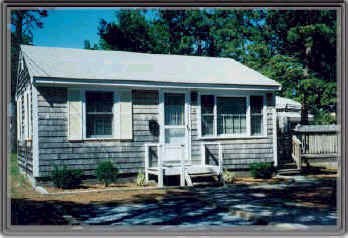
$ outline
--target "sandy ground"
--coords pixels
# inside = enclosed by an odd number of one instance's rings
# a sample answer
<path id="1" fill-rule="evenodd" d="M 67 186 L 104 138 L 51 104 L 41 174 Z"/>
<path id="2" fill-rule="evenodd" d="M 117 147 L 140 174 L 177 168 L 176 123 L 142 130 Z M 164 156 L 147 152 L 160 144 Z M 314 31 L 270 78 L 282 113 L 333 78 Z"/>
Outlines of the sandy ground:
<path id="1" fill-rule="evenodd" d="M 148 204 L 146 203 L 159 204 L 168 200 L 174 201 L 179 200 L 190 200 L 193 204 L 197 202 L 204 204 L 208 202 L 214 202 L 209 194 L 215 192 L 214 188 L 207 188 L 212 190 L 205 195 L 200 188 L 189 189 L 172 188 L 164 189 L 120 190 L 126 188 L 135 188 L 135 184 L 117 184 L 112 187 L 117 190 L 109 191 L 102 191 L 67 194 L 41 194 L 34 190 L 26 179 L 21 175 L 17 173 L 11 173 L 15 175 L 11 180 L 11 218 L 12 224 L 48 224 L 52 225 L 71 224 L 71 220 L 66 218 L 67 215 L 72 216 L 79 217 L 82 211 L 89 211 L 93 212 L 96 206 L 112 207 L 125 206 L 132 204 Z M 271 198 L 275 197 L 281 201 L 290 201 L 309 208 L 320 209 L 330 209 L 335 206 L 336 191 L 335 188 L 335 174 L 307 176 L 316 179 L 320 179 L 320 186 L 311 186 L 298 189 L 295 186 L 285 190 L 276 190 L 278 184 L 291 183 L 291 181 L 283 178 L 277 178 L 266 180 L 247 178 L 238 178 L 235 182 L 235 188 L 239 188 L 243 189 L 248 197 L 251 190 L 256 194 L 261 193 L 265 196 Z M 93 185 L 83 190 L 98 189 L 104 187 L 101 185 Z M 218 188 L 221 193 L 217 198 L 223 196 L 224 191 L 231 192 L 231 190 L 224 190 L 224 188 Z M 51 188 L 50 192 L 63 191 Z"/>

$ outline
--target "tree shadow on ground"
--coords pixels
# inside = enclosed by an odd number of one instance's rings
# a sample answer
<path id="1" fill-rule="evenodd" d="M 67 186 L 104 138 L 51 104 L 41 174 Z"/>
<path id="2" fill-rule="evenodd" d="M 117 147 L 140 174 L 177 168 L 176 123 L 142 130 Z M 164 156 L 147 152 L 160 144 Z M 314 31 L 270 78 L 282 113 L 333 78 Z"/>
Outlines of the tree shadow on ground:
<path id="1" fill-rule="evenodd" d="M 98 193 L 89 194 L 92 200 L 82 202 L 78 197 L 72 198 L 68 196 L 55 197 L 49 196 L 39 200 L 34 198 L 12 199 L 11 204 L 12 214 L 11 219 L 12 225 L 58 225 L 77 224 L 100 225 L 117 225 L 122 224 L 133 225 L 174 225 L 229 224 L 233 225 L 252 224 L 267 225 L 265 224 L 288 222 L 304 224 L 332 224 L 335 219 L 330 217 L 336 208 L 336 179 L 322 179 L 318 180 L 285 184 L 267 184 L 251 185 L 241 184 L 222 187 L 215 187 L 180 189 L 176 189 L 138 193 L 134 193 L 126 199 L 120 199 L 122 192 L 112 192 L 103 194 L 109 198 L 103 201 L 97 200 Z M 65 218 L 69 216 L 73 217 L 76 221 Z M 80 194 L 76 196 L 86 196 Z M 260 216 L 264 218 L 260 220 Z"/>

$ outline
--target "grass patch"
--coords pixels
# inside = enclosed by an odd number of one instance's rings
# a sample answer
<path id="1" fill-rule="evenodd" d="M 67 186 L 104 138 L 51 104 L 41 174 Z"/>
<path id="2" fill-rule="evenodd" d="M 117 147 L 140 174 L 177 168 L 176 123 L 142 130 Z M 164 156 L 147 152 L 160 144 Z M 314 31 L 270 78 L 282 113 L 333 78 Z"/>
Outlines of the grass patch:
<path id="1" fill-rule="evenodd" d="M 28 191 L 28 190 L 32 190 L 32 187 L 23 174 L 21 174 L 18 166 L 17 159 L 17 154 L 15 153 L 11 153 L 10 160 L 10 185 L 11 197 L 14 198 L 19 198 L 24 197 L 24 193 Z"/>

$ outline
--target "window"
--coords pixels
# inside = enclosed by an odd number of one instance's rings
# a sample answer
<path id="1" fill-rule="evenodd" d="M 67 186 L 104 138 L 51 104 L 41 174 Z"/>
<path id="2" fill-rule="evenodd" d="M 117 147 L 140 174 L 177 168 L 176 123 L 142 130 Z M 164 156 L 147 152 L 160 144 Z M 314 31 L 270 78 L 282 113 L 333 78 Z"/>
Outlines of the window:
<path id="1" fill-rule="evenodd" d="M 242 97 L 217 97 L 217 135 L 226 134 L 230 135 L 233 134 L 241 134 L 246 132 L 246 98 Z"/>
<path id="2" fill-rule="evenodd" d="M 214 122 L 215 118 L 214 117 L 214 113 L 215 97 L 212 95 L 205 95 L 201 96 L 201 121 L 202 135 L 213 135 L 214 133 Z"/>
<path id="3" fill-rule="evenodd" d="M 201 136 L 217 136 L 240 135 L 246 135 L 250 131 L 250 135 L 262 135 L 264 130 L 263 125 L 263 96 L 250 96 L 250 124 L 248 124 L 249 119 L 247 99 L 249 97 L 230 97 L 210 95 L 201 95 L 200 99 L 201 101 Z"/>
<path id="4" fill-rule="evenodd" d="M 108 137 L 112 136 L 113 112 L 113 92 L 89 91 L 87 91 L 85 97 L 86 95 L 86 135 L 88 138 L 95 137 Z"/>
<path id="5" fill-rule="evenodd" d="M 182 94 L 166 94 L 165 99 L 165 125 L 184 125 L 184 119 L 185 101 L 185 97 L 182 96 Z"/>
<path id="6" fill-rule="evenodd" d="M 263 97 L 261 96 L 252 96 L 250 97 L 251 117 L 251 135 L 261 135 L 263 131 Z"/>
<path id="7" fill-rule="evenodd" d="M 176 143 L 178 144 L 183 143 L 183 139 L 185 136 L 185 94 L 165 93 L 165 112 L 164 110 L 165 118 L 165 143 Z"/>

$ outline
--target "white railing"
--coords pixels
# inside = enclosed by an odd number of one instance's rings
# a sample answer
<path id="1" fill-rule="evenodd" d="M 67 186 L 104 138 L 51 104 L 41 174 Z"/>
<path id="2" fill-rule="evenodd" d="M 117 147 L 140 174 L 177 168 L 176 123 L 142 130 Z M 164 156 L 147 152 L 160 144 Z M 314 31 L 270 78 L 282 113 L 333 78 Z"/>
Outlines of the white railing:
<path id="1" fill-rule="evenodd" d="M 165 144 L 155 143 L 151 143 L 149 144 L 145 144 L 145 179 L 146 183 L 148 182 L 149 174 L 149 169 L 153 166 L 150 166 L 150 148 L 153 147 L 157 147 L 157 164 L 156 169 L 158 172 L 158 185 L 159 187 L 163 187 L 164 168 L 166 164 L 163 162 L 169 162 L 172 160 L 168 160 L 164 159 L 165 157 L 165 152 L 166 146 Z M 182 145 L 167 145 L 172 149 L 176 147 L 180 149 L 181 151 L 181 155 L 180 164 L 177 166 L 180 167 L 180 182 L 181 186 L 185 186 L 185 174 L 186 170 L 185 161 L 186 156 L 185 149 L 185 145 L 181 144 Z"/>
<path id="2" fill-rule="evenodd" d="M 223 171 L 223 157 L 222 148 L 222 144 L 218 142 L 206 142 L 201 144 L 201 165 L 202 167 L 206 167 L 207 166 L 206 161 L 206 146 L 209 145 L 217 145 L 218 149 L 218 167 L 219 173 L 220 175 Z"/>
<path id="3" fill-rule="evenodd" d="M 159 162 L 160 144 L 156 143 L 148 143 L 150 144 L 145 144 L 145 175 L 145 182 L 148 183 L 149 173 L 148 171 L 150 167 L 150 148 L 153 147 L 157 147 L 158 163 L 159 165 Z"/>

